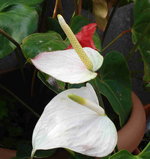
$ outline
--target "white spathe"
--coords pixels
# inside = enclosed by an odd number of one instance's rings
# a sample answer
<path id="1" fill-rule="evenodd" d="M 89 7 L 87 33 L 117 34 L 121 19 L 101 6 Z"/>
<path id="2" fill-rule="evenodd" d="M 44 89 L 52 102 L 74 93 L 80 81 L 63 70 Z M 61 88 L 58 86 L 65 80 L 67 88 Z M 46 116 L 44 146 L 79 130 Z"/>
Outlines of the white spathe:
<path id="1" fill-rule="evenodd" d="M 77 54 L 74 49 L 62 50 L 61 51 L 45 52 L 41 53 L 31 60 L 34 66 L 41 71 L 61 81 L 71 83 L 82 83 L 90 80 L 96 77 L 98 75 L 94 71 L 98 70 L 101 66 L 103 62 L 103 57 L 100 53 L 93 49 L 88 47 L 82 49 L 84 50 L 91 61 L 93 65 L 93 69 L 92 71 L 88 70 L 81 60 Z"/>
<path id="2" fill-rule="evenodd" d="M 34 129 L 32 140 L 33 149 L 32 154 L 37 150 L 42 149 L 44 150 L 62 147 L 65 148 L 70 149 L 76 152 L 90 156 L 101 157 L 105 156 L 111 153 L 114 149 L 117 143 L 117 132 L 115 126 L 111 120 L 105 115 L 100 115 L 95 111 L 72 100 L 67 96 L 70 94 L 75 94 L 83 98 L 88 99 L 91 103 L 95 103 L 94 107 L 98 107 L 97 108 L 104 113 L 104 111 L 99 105 L 97 97 L 95 92 L 91 85 L 87 83 L 86 87 L 83 87 L 75 89 L 71 89 L 64 91 L 56 96 L 49 102 L 39 120 L 36 125 Z"/>

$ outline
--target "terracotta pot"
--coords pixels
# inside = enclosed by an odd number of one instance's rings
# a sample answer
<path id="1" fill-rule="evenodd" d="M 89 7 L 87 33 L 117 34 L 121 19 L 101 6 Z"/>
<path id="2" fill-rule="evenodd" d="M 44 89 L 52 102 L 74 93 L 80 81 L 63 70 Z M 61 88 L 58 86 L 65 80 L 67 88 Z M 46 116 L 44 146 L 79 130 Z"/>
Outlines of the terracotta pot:
<path id="1" fill-rule="evenodd" d="M 128 121 L 122 129 L 118 131 L 118 149 L 120 150 L 124 149 L 130 151 L 128 152 L 133 152 L 138 146 L 142 139 L 144 135 L 146 124 L 146 118 L 144 108 L 141 102 L 137 96 L 133 93 L 132 94 L 132 99 L 133 105 L 132 112 Z M 3 159 L 11 159 L 11 157 L 15 157 L 15 151 L 7 150 L 6 148 L 6 152 L 4 149 L 0 149 L 0 156 L 4 156 Z M 60 152 L 54 156 L 55 159 L 59 158 L 58 159 L 63 156 L 67 157 L 66 156 L 68 155 L 65 153 Z M 54 157 L 52 157 L 48 158 L 51 159 Z M 68 158 L 64 158 L 66 159 Z"/>
<path id="2" fill-rule="evenodd" d="M 12 150 L 0 148 L 0 158 L 3 159 L 11 159 L 16 156 L 16 151 L 14 150 Z"/>
<path id="3" fill-rule="evenodd" d="M 128 152 L 133 152 L 138 146 L 142 139 L 143 138 L 146 126 L 146 117 L 144 109 L 144 107 L 138 97 L 133 93 L 132 94 L 132 98 L 133 106 L 131 115 L 128 121 L 124 127 L 120 130 L 118 132 L 118 149 L 120 150 L 124 149 L 130 151 Z"/>

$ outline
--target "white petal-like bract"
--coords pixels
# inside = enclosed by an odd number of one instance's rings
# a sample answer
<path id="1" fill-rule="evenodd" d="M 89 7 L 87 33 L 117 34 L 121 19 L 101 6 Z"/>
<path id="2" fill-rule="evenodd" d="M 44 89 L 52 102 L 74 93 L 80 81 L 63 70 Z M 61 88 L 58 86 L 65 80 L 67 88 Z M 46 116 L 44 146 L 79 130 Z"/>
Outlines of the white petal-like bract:
<path id="1" fill-rule="evenodd" d="M 59 148 L 60 147 L 70 149 L 76 152 L 90 156 L 101 157 L 105 156 L 111 153 L 114 149 L 117 143 L 117 132 L 115 127 L 112 121 L 105 115 L 101 116 L 87 107 L 80 104 L 68 98 L 68 94 L 75 94 L 83 98 L 87 99 L 96 105 L 98 109 L 102 109 L 98 104 L 98 100 L 95 92 L 90 84 L 88 84 L 84 87 L 73 89 L 69 89 L 61 93 L 56 96 L 49 102 L 36 125 L 34 129 L 32 140 L 33 152 L 40 149 L 46 150 L 47 149 Z"/>
<path id="2" fill-rule="evenodd" d="M 95 50 L 91 48 L 85 47 L 87 48 L 83 48 L 87 55 L 91 61 L 93 65 L 93 71 L 88 70 L 81 60 L 80 59 L 74 49 L 65 50 L 59 51 L 47 52 L 41 53 L 31 60 L 34 66 L 41 71 L 61 81 L 71 83 L 82 83 L 90 80 L 96 77 L 97 75 L 97 73 L 93 72 L 99 69 L 103 62 L 103 56 L 102 56 Z"/>

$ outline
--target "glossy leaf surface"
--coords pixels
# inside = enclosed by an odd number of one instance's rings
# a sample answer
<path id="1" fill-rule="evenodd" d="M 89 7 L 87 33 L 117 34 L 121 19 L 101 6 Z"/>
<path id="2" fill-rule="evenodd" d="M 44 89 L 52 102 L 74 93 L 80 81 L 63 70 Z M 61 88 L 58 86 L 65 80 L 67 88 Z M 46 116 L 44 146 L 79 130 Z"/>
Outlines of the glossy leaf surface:
<path id="1" fill-rule="evenodd" d="M 139 51 L 140 51 L 144 64 L 144 81 L 146 82 L 150 82 L 150 1 L 148 0 L 135 0 L 134 13 L 134 24 L 132 30 L 133 35 L 133 39 L 134 43 L 137 43 Z"/>
<path id="2" fill-rule="evenodd" d="M 14 4 L 10 5 L 10 4 L 6 2 L 0 8 L 0 28 L 6 32 L 8 34 L 15 40 L 19 43 L 21 43 L 22 39 L 26 37 L 28 35 L 32 33 L 37 30 L 38 15 L 35 9 L 21 4 Z M 0 34 L 0 58 L 2 58 L 7 55 L 11 53 L 15 48 L 14 44 L 12 44 L 7 38 Z"/>
<path id="3" fill-rule="evenodd" d="M 38 33 L 32 34 L 25 38 L 22 43 L 22 48 L 24 55 L 26 59 L 30 58 L 34 58 L 37 55 L 42 52 L 58 50 L 63 50 L 67 47 L 65 43 L 62 39 L 60 35 L 58 33 L 54 32 L 50 32 L 46 33 Z"/>
<path id="4" fill-rule="evenodd" d="M 134 155 L 125 150 L 119 151 L 121 152 L 116 153 L 108 158 L 109 159 L 149 159 L 150 155 L 150 143 L 147 144 L 147 145 L 141 153 L 137 155 Z"/>
<path id="5" fill-rule="evenodd" d="M 121 127 L 125 124 L 129 117 L 132 105 L 131 98 L 131 85 L 130 76 L 127 64 L 124 57 L 120 53 L 116 52 L 110 52 L 105 56 L 104 61 L 104 62 L 99 72 L 101 79 L 97 79 L 97 87 L 99 87 L 100 92 L 105 96 L 106 96 L 110 103 L 113 109 L 119 116 L 120 121 L 120 125 Z"/>
<path id="6" fill-rule="evenodd" d="M 65 83 L 62 82 L 57 80 L 52 77 L 51 77 L 48 75 L 41 72 L 38 72 L 38 77 L 43 83 L 44 84 L 51 90 L 57 94 L 64 90 L 65 88 Z"/>
<path id="7" fill-rule="evenodd" d="M 24 4 L 30 6 L 34 6 L 41 3 L 42 2 L 44 1 L 42 0 L 0 0 L 0 6 L 3 6 L 15 4 Z"/>

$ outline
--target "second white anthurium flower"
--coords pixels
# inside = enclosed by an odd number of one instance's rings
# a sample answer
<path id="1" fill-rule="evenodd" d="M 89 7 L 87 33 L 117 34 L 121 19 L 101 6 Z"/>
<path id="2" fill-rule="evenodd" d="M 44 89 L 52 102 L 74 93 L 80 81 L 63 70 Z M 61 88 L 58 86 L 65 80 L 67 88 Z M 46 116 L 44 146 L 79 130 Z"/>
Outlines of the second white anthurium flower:
<path id="1" fill-rule="evenodd" d="M 35 67 L 41 71 L 61 81 L 71 83 L 82 83 L 90 80 L 96 77 L 98 73 L 95 73 L 101 66 L 103 62 L 103 56 L 100 55 L 100 53 L 93 49 L 89 47 L 82 48 L 75 36 L 69 27 L 66 23 L 61 15 L 58 15 L 58 20 L 62 28 L 66 34 L 70 42 L 74 49 L 60 50 L 61 51 L 45 52 L 41 53 L 33 59 L 31 59 L 32 62 Z"/>
<path id="2" fill-rule="evenodd" d="M 99 103 L 95 92 L 93 88 L 90 84 L 88 84 L 84 87 L 73 89 L 69 89 L 61 93 L 56 96 L 49 102 L 34 129 L 32 140 L 33 149 L 32 154 L 32 158 L 36 150 L 42 149 L 44 150 L 49 149 L 60 148 L 60 147 L 69 149 L 82 154 L 90 156 L 101 157 L 106 156 L 111 153 L 114 149 L 117 143 L 117 132 L 115 127 L 112 121 L 106 116 L 103 108 L 99 106 Z"/>

